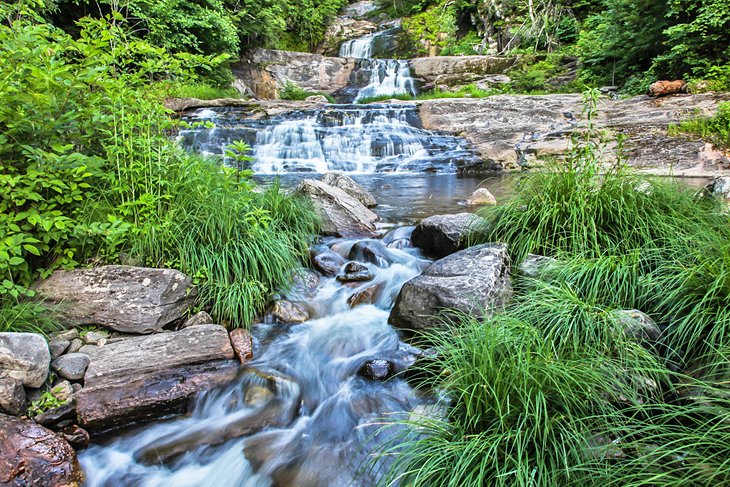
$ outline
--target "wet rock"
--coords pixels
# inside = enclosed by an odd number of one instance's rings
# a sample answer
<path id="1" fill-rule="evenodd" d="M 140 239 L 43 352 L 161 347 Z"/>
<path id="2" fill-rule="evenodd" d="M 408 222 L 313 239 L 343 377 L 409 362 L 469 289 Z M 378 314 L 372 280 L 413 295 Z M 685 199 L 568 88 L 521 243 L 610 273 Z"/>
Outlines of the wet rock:
<path id="1" fill-rule="evenodd" d="M 103 266 L 98 268 L 55 272 L 38 286 L 37 291 L 47 305 L 59 305 L 59 317 L 68 326 L 98 325 L 115 331 L 144 334 L 159 331 L 168 324 L 180 319 L 193 304 L 196 294 L 190 278 L 178 271 L 170 269 L 155 269 L 125 266 Z"/>
<path id="2" fill-rule="evenodd" d="M 12 378 L 0 378 L 0 413 L 4 413 L 12 415 L 19 415 L 25 410 L 26 394 L 22 384 L 19 380 Z"/>
<path id="3" fill-rule="evenodd" d="M 725 200 L 730 200 L 730 176 L 720 176 L 713 178 L 707 189 L 713 194 L 719 198 Z"/>
<path id="4" fill-rule="evenodd" d="M 293 271 L 292 282 L 286 293 L 286 297 L 291 300 L 306 300 L 315 296 L 321 280 L 319 275 L 314 271 L 310 269 L 305 269 L 304 268 Z"/>
<path id="5" fill-rule="evenodd" d="M 84 478 L 73 448 L 61 437 L 30 420 L 16 418 L 0 414 L 0 485 L 20 486 L 68 487 L 81 485 Z"/>
<path id="6" fill-rule="evenodd" d="M 242 328 L 238 328 L 231 331 L 229 335 L 234 352 L 236 356 L 241 363 L 245 363 L 249 361 L 253 358 L 253 338 L 248 330 Z"/>
<path id="7" fill-rule="evenodd" d="M 234 353 L 228 333 L 223 327 L 211 324 L 191 327 L 179 331 L 146 336 L 126 337 L 97 349 L 90 357 L 90 363 L 84 378 L 85 387 L 75 395 L 80 426 L 93 431 L 104 430 L 139 420 L 154 418 L 170 413 L 183 411 L 193 396 L 201 391 L 224 385 L 233 380 L 238 368 L 238 361 L 233 361 Z"/>
<path id="8" fill-rule="evenodd" d="M 386 246 L 388 248 L 404 249 L 412 246 L 411 239 L 412 233 L 415 227 L 411 226 L 405 226 L 403 227 L 399 227 L 389 232 L 383 237 L 382 241 Z"/>
<path id="9" fill-rule="evenodd" d="M 56 430 L 63 423 L 68 424 L 76 420 L 76 410 L 74 405 L 70 402 L 67 403 L 54 408 L 37 415 L 32 419 L 38 423 L 49 429 Z"/>
<path id="10" fill-rule="evenodd" d="M 314 267 L 324 275 L 330 277 L 332 277 L 338 274 L 342 266 L 344 266 L 347 262 L 342 256 L 328 249 L 326 250 L 316 251 L 312 250 L 312 260 Z"/>
<path id="11" fill-rule="evenodd" d="M 66 351 L 66 353 L 75 353 L 79 351 L 84 345 L 83 341 L 77 338 L 72 340 L 69 346 Z"/>
<path id="12" fill-rule="evenodd" d="M 284 300 L 280 300 L 275 302 L 269 310 L 269 314 L 275 322 L 286 324 L 297 324 L 307 321 L 310 317 L 309 313 L 305 307 L 298 303 Z"/>
<path id="13" fill-rule="evenodd" d="M 340 237 L 367 237 L 375 235 L 375 222 L 379 220 L 378 216 L 371 211 L 356 199 L 338 188 L 333 187 L 319 181 L 311 180 L 303 180 L 297 188 L 297 192 L 302 194 L 312 201 L 315 209 L 321 219 L 321 225 L 320 229 L 323 235 L 328 235 Z"/>
<path id="14" fill-rule="evenodd" d="M 357 260 L 372 263 L 382 268 L 389 267 L 391 260 L 383 243 L 378 240 L 363 240 L 356 243 L 352 246 L 348 256 L 349 260 Z"/>
<path id="15" fill-rule="evenodd" d="M 497 203 L 496 199 L 488 189 L 484 188 L 479 188 L 474 191 L 470 197 L 468 198 L 467 203 L 470 206 L 479 206 L 496 205 Z"/>
<path id="16" fill-rule="evenodd" d="M 338 55 L 340 46 L 343 42 L 370 34 L 378 30 L 378 26 L 372 22 L 344 17 L 337 17 L 326 30 L 322 44 L 321 53 L 325 55 L 334 56 Z"/>
<path id="17" fill-rule="evenodd" d="M 61 355 L 67 350 L 71 343 L 71 341 L 56 337 L 51 339 L 48 344 L 51 355 L 51 359 L 55 359 Z"/>
<path id="18" fill-rule="evenodd" d="M 549 257 L 542 256 L 534 254 L 528 254 L 519 266 L 519 271 L 522 276 L 532 278 L 537 278 L 548 267 L 556 263 L 556 259 Z"/>
<path id="19" fill-rule="evenodd" d="M 109 337 L 109 333 L 105 331 L 90 331 L 83 335 L 83 340 L 85 344 L 89 345 L 93 345 L 102 346 L 106 341 Z"/>
<path id="20" fill-rule="evenodd" d="M 348 176 L 341 172 L 328 172 L 322 177 L 321 181 L 330 186 L 338 188 L 356 199 L 368 208 L 377 206 L 377 202 L 373 196 L 364 188 Z"/>
<path id="21" fill-rule="evenodd" d="M 17 333 L 5 332 L 0 334 L 0 378 L 14 378 L 27 387 L 38 388 L 42 386 L 48 376 L 51 358 L 50 350 L 46 341 L 42 335 L 33 333 Z"/>
<path id="22" fill-rule="evenodd" d="M 651 84 L 649 88 L 649 95 L 655 97 L 664 96 L 686 92 L 686 88 L 687 84 L 682 80 L 676 80 L 672 81 L 666 80 L 660 80 Z"/>
<path id="23" fill-rule="evenodd" d="M 439 315 L 446 310 L 468 313 L 478 317 L 496 307 L 502 306 L 511 295 L 511 285 L 509 277 L 509 258 L 506 246 L 502 244 L 488 244 L 473 247 L 463 250 L 437 261 L 425 269 L 422 274 L 407 282 L 402 288 L 389 317 L 389 323 L 404 329 L 425 331 L 444 326 L 443 315 Z"/>
<path id="24" fill-rule="evenodd" d="M 621 310 L 616 312 L 620 323 L 623 327 L 626 335 L 632 338 L 647 348 L 653 347 L 658 341 L 661 335 L 661 330 L 655 322 L 646 314 L 638 310 Z"/>
<path id="25" fill-rule="evenodd" d="M 182 326 L 182 328 L 186 328 L 194 326 L 209 324 L 216 324 L 215 320 L 205 311 L 201 311 L 186 320 Z"/>
<path id="26" fill-rule="evenodd" d="M 82 380 L 90 361 L 88 355 L 81 353 L 73 353 L 71 354 L 63 355 L 52 362 L 51 367 L 59 376 L 72 381 L 78 381 Z"/>
<path id="27" fill-rule="evenodd" d="M 371 286 L 354 293 L 348 298 L 347 302 L 350 307 L 353 308 L 362 304 L 373 304 L 376 302 L 384 287 L 383 283 Z"/>
<path id="28" fill-rule="evenodd" d="M 471 213 L 461 213 L 453 215 L 436 215 L 422 220 L 415 228 L 411 236 L 412 245 L 420 248 L 427 254 L 439 258 L 449 255 L 465 247 L 466 242 L 469 232 L 480 224 L 483 220 L 479 217 Z"/>
<path id="29" fill-rule="evenodd" d="M 395 367 L 391 361 L 380 359 L 373 359 L 363 365 L 358 372 L 358 375 L 373 380 L 385 380 L 391 377 L 395 374 Z"/>
<path id="30" fill-rule="evenodd" d="M 90 442 L 90 437 L 89 433 L 78 425 L 73 424 L 65 427 L 59 430 L 58 434 L 63 438 L 77 451 L 87 448 Z"/>
<path id="31" fill-rule="evenodd" d="M 345 266 L 342 274 L 339 275 L 335 278 L 340 282 L 360 282 L 372 280 L 375 276 L 366 265 L 355 262 L 348 262 Z"/>

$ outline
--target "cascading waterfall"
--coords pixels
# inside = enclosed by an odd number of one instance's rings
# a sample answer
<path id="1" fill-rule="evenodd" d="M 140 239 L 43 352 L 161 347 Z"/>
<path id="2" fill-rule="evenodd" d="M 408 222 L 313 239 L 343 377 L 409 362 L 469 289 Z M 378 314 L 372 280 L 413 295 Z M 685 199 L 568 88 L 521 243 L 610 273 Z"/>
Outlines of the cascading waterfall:
<path id="1" fill-rule="evenodd" d="M 192 112 L 184 119 L 194 127 L 181 131 L 180 138 L 182 145 L 192 151 L 224 157 L 226 146 L 236 140 L 244 140 L 253 147 L 251 170 L 262 175 L 294 172 L 314 172 L 321 173 L 334 170 L 357 173 L 420 171 L 449 173 L 480 164 L 480 159 L 465 140 L 421 129 L 416 107 L 396 105 L 342 105 L 321 109 L 297 112 L 284 117 L 274 117 L 264 120 L 241 118 L 241 109 L 231 108 L 206 109 Z M 207 127 L 202 122 L 213 121 L 214 127 Z"/>
<path id="2" fill-rule="evenodd" d="M 382 382 L 364 377 L 361 371 L 365 365 L 377 358 L 392 364 L 394 373 L 405 369 L 418 358 L 420 351 L 400 341 L 397 332 L 387 324 L 388 313 L 403 283 L 415 276 L 428 264 L 408 243 L 409 229 L 400 228 L 393 231 L 381 241 L 364 241 L 378 251 L 378 259 L 366 259 L 364 252 L 353 251 L 354 240 L 333 240 L 328 243 L 329 250 L 362 262 L 375 276 L 370 282 L 343 284 L 332 278 L 323 278 L 316 290 L 302 291 L 311 295 L 306 302 L 314 318 L 300 325 L 261 324 L 254 328 L 257 346 L 256 359 L 242 369 L 238 381 L 226 388 L 201 394 L 189 416 L 163 421 L 115 439 L 107 444 L 93 446 L 79 456 L 90 487 L 125 485 L 238 487 L 243 486 L 371 486 L 376 481 L 377 469 L 364 473 L 361 469 L 379 443 L 394 435 L 399 427 L 381 428 L 383 418 L 403 418 L 423 409 L 423 401 L 400 376 Z M 364 304 L 351 308 L 347 298 L 371 286 L 380 290 L 373 304 Z"/>
<path id="3" fill-rule="evenodd" d="M 415 83 L 411 75 L 409 62 L 405 60 L 387 59 L 372 59 L 377 55 L 391 51 L 393 47 L 393 33 L 398 29 L 390 29 L 344 42 L 341 46 L 339 54 L 343 57 L 359 59 L 357 70 L 367 73 L 366 80 L 367 84 L 358 91 L 355 97 L 355 102 L 368 98 L 386 95 L 417 94 Z"/>

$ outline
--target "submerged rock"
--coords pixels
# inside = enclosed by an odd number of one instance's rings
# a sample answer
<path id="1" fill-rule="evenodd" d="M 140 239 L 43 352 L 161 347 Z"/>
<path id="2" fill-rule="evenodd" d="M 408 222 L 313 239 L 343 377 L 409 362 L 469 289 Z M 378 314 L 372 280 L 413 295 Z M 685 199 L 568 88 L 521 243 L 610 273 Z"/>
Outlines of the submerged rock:
<path id="1" fill-rule="evenodd" d="M 341 172 L 330 172 L 325 174 L 321 180 L 325 184 L 338 188 L 342 190 L 359 201 L 368 208 L 377 206 L 377 202 L 373 196 L 364 188 L 348 176 Z"/>
<path id="2" fill-rule="evenodd" d="M 85 375 L 85 387 L 75 395 L 79 424 L 85 428 L 94 431 L 109 429 L 135 421 L 153 418 L 175 412 L 182 412 L 194 395 L 201 391 L 224 385 L 234 379 L 239 365 L 234 359 L 234 353 L 228 333 L 223 327 L 210 324 L 196 326 L 173 332 L 137 337 L 127 337 L 99 348 L 90 355 L 90 364 Z"/>
<path id="3" fill-rule="evenodd" d="M 436 215 L 422 220 L 412 232 L 411 239 L 413 245 L 420 248 L 427 254 L 439 258 L 449 255 L 465 247 L 465 241 L 470 231 L 476 227 L 483 219 L 471 213 L 460 213 L 452 215 Z"/>
<path id="4" fill-rule="evenodd" d="M 366 237 L 375 235 L 375 222 L 379 220 L 378 216 L 367 208 L 359 201 L 342 190 L 331 186 L 319 181 L 308 179 L 301 182 L 296 190 L 312 201 L 314 207 L 321 219 L 321 225 L 320 229 L 323 235 L 327 235 L 339 237 Z"/>
<path id="5" fill-rule="evenodd" d="M 172 269 L 157 269 L 115 265 L 70 271 L 57 271 L 39 284 L 37 291 L 47 305 L 59 305 L 59 318 L 69 326 L 98 325 L 118 332 L 144 334 L 160 331 L 165 326 L 182 318 L 184 314 L 193 304 L 196 294 L 191 278 L 180 272 Z"/>
<path id="6" fill-rule="evenodd" d="M 481 316 L 496 307 L 503 305 L 511 295 L 511 285 L 509 277 L 509 258 L 505 244 L 484 244 L 466 249 L 439 260 L 424 270 L 422 274 L 405 283 L 398 296 L 389 317 L 389 322 L 395 326 L 409 330 L 422 331 L 443 326 L 445 316 L 441 313 L 446 310 L 467 313 L 474 316 Z"/>
<path id="7" fill-rule="evenodd" d="M 20 486 L 67 487 L 82 485 L 84 478 L 73 448 L 60 436 L 30 420 L 16 418 L 0 414 L 0 485 Z"/>
<path id="8" fill-rule="evenodd" d="M 353 293 L 347 300 L 348 305 L 352 308 L 362 304 L 374 304 L 378 298 L 385 286 L 383 282 L 379 284 L 373 285 Z"/>
<path id="9" fill-rule="evenodd" d="M 0 336 L 0 378 L 12 378 L 17 380 L 27 387 L 38 388 L 42 386 L 48 376 L 51 359 L 51 354 L 46 340 L 42 335 L 33 333 L 22 333 L 2 332 Z"/>
<path id="10" fill-rule="evenodd" d="M 386 380 L 395 374 L 395 367 L 393 363 L 387 360 L 381 359 L 374 359 L 365 363 L 358 372 L 358 375 L 371 380 Z"/>

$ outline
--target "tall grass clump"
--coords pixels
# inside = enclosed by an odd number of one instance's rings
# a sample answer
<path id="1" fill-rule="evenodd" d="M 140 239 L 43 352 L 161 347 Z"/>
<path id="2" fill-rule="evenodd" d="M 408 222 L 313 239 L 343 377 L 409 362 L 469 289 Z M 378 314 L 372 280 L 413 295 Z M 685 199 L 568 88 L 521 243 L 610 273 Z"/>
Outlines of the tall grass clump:
<path id="1" fill-rule="evenodd" d="M 0 332 L 21 332 L 38 333 L 48 336 L 53 332 L 60 331 L 63 327 L 54 317 L 52 310 L 37 303 L 29 301 L 15 301 L 5 300 L 0 307 Z"/>
<path id="2" fill-rule="evenodd" d="M 581 353 L 560 354 L 538 328 L 509 314 L 496 316 L 485 321 L 464 317 L 457 328 L 429 336 L 440 351 L 437 362 L 443 373 L 429 384 L 444 391 L 451 401 L 445 418 L 418 418 L 411 423 L 411 430 L 396 437 L 382 453 L 393 461 L 382 478 L 385 485 L 460 486 L 527 486 L 592 485 L 591 477 L 583 468 L 586 463 L 603 461 L 592 440 L 595 431 L 602 431 L 621 424 L 621 413 L 615 399 L 620 396 L 630 404 L 637 404 L 642 400 L 623 378 L 630 375 L 623 363 L 595 353 L 588 347 Z M 637 362 L 634 373 L 641 373 L 642 362 Z"/>

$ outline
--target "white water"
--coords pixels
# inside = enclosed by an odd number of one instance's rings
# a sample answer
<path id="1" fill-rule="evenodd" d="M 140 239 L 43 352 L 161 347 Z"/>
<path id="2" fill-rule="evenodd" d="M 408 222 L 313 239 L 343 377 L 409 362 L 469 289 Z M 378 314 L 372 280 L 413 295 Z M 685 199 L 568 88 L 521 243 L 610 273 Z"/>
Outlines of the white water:
<path id="1" fill-rule="evenodd" d="M 151 487 L 175 486 L 246 487 L 277 485 L 302 487 L 369 486 L 376 480 L 370 475 L 358 475 L 358 469 L 387 434 L 380 431 L 380 419 L 387 417 L 404 417 L 420 403 L 407 383 L 399 377 L 379 382 L 359 377 L 357 371 L 371 359 L 380 357 L 406 367 L 414 361 L 416 350 L 400 342 L 396 331 L 387 324 L 388 312 L 403 283 L 418 274 L 428 262 L 420 258 L 415 250 L 407 245 L 409 233 L 398 228 L 383 240 L 390 247 L 381 249 L 387 261 L 365 264 L 377 275 L 372 281 L 346 286 L 331 278 L 323 278 L 313 297 L 304 303 L 313 311 L 313 319 L 300 325 L 258 325 L 254 332 L 262 344 L 255 360 L 244 369 L 238 381 L 227 388 L 201 395 L 189 416 L 155 423 L 115 439 L 104 445 L 94 445 L 79 456 L 90 487 L 129 485 Z M 261 413 L 260 398 L 274 395 L 263 407 L 273 404 L 285 404 L 285 423 L 215 446 L 194 446 L 184 441 L 195 431 L 229 431 L 231 425 Z M 374 304 L 349 308 L 346 299 L 356 291 L 381 283 L 384 288 Z M 151 463 L 146 453 L 160 445 L 174 445 L 180 442 L 185 443 L 184 454 Z M 334 240 L 329 248 L 344 256 L 348 256 L 354 241 Z M 275 386 L 265 390 L 263 377 L 275 377 Z"/>

